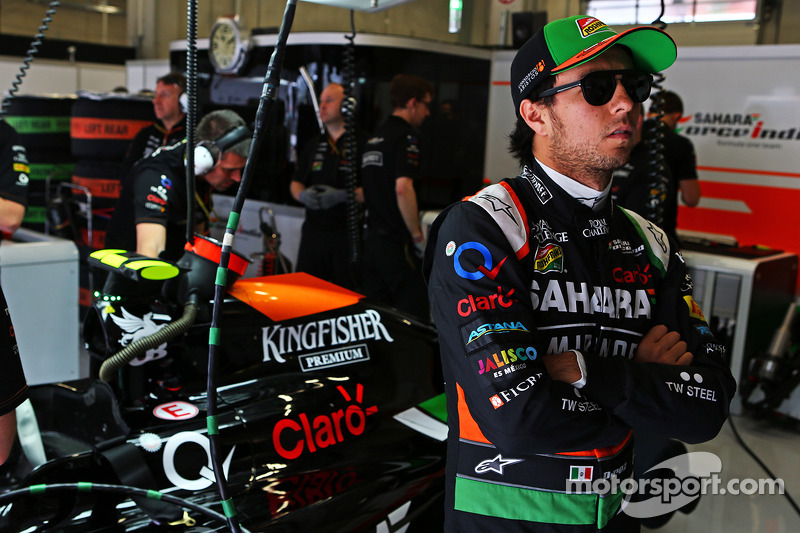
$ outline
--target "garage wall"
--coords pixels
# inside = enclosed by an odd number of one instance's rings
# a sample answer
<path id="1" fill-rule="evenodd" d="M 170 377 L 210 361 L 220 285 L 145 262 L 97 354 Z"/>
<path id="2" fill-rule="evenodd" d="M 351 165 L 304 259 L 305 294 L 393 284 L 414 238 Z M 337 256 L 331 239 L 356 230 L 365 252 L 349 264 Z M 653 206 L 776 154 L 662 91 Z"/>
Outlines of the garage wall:
<path id="1" fill-rule="evenodd" d="M 503 18 L 515 11 L 546 11 L 550 20 L 582 13 L 583 0 L 464 0 L 462 31 L 458 34 L 447 33 L 449 0 L 414 0 L 408 3 L 376 13 L 355 12 L 355 28 L 360 32 L 419 37 L 444 42 L 481 46 L 494 46 L 502 42 L 510 42 L 507 35 L 500 35 Z M 135 46 L 139 49 L 138 59 L 168 58 L 169 42 L 186 38 L 186 1 L 127 0 L 125 15 L 112 15 L 89 12 L 70 7 L 84 0 L 74 0 L 61 3 L 46 35 L 52 38 L 113 45 Z M 800 2 L 780 2 L 778 10 L 761 25 L 740 22 L 672 25 L 668 29 L 680 46 L 703 46 L 800 43 L 800 33 L 793 30 L 800 24 Z M 239 13 L 242 20 L 249 28 L 273 28 L 279 26 L 286 4 L 285 0 L 199 0 L 198 5 L 198 37 L 206 37 L 217 16 Z M 0 6 L 0 33 L 33 37 L 46 10 L 47 1 L 3 0 Z M 293 29 L 297 31 L 350 31 L 349 10 L 299 1 Z"/>

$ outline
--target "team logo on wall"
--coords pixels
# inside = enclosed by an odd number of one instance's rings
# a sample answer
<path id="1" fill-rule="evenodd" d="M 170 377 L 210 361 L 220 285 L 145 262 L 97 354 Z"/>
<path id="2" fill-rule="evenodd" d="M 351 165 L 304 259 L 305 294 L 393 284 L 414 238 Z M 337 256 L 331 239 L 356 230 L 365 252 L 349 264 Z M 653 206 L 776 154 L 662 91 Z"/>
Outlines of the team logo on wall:
<path id="1" fill-rule="evenodd" d="M 550 244 L 543 247 L 537 247 L 534 270 L 539 273 L 556 272 L 563 272 L 563 250 L 559 245 Z"/>

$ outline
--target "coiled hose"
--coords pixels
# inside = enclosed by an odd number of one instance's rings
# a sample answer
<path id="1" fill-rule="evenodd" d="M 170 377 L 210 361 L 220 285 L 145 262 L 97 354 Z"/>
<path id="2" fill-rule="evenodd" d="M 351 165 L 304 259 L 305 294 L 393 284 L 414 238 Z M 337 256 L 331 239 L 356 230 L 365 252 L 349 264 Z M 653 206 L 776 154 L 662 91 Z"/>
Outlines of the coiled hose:
<path id="1" fill-rule="evenodd" d="M 642 215 L 647 219 L 659 226 L 664 224 L 664 207 L 667 200 L 669 185 L 669 179 L 666 174 L 666 162 L 663 141 L 665 135 L 663 129 L 665 125 L 661 120 L 664 114 L 662 109 L 663 101 L 659 94 L 662 87 L 661 83 L 665 77 L 661 74 L 655 74 L 652 85 L 658 92 L 653 95 L 649 113 L 656 116 L 644 122 L 643 141 L 648 155 L 644 175 L 650 195 L 649 200 Z"/>
<path id="2" fill-rule="evenodd" d="M 357 265 L 361 254 L 361 244 L 359 223 L 360 217 L 360 210 L 355 197 L 358 148 L 355 127 L 356 100 L 355 95 L 355 48 L 354 39 L 356 34 L 354 23 L 354 11 L 350 10 L 350 17 L 352 34 L 344 37 L 350 42 L 344 47 L 343 62 L 343 74 L 344 98 L 342 108 L 345 120 L 344 144 L 345 154 L 344 152 L 347 198 L 346 208 L 347 218 L 347 230 L 349 253 L 349 262 L 353 265 Z"/>
<path id="3" fill-rule="evenodd" d="M 9 91 L 0 108 L 0 116 L 6 113 L 11 101 L 18 90 L 26 73 L 44 38 L 44 32 L 49 28 L 49 24 L 52 20 L 52 16 L 56 13 L 56 7 L 60 6 L 60 1 L 51 1 L 48 9 L 29 48 L 18 73 L 15 78 Z"/>
<path id="4" fill-rule="evenodd" d="M 199 307 L 196 295 L 192 294 L 184 307 L 183 315 L 178 319 L 169 323 L 153 334 L 138 340 L 126 346 L 121 350 L 108 358 L 103 362 L 99 371 L 99 376 L 102 381 L 109 382 L 117 375 L 117 370 L 138 356 L 143 354 L 149 349 L 155 348 L 186 332 L 195 322 Z"/>

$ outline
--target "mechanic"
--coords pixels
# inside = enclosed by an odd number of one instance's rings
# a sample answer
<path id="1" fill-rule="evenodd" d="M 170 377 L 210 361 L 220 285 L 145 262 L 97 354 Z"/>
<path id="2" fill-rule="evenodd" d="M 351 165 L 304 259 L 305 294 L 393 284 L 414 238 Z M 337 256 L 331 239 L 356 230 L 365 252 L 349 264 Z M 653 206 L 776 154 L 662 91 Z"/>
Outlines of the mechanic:
<path id="1" fill-rule="evenodd" d="M 148 156 L 159 147 L 175 144 L 185 137 L 186 115 L 181 99 L 186 100 L 186 79 L 182 74 L 171 72 L 157 79 L 155 91 L 153 97 L 153 106 L 157 121 L 139 131 L 130 143 L 124 159 L 120 176 L 124 180 L 130 170 L 137 161 Z"/>
<path id="2" fill-rule="evenodd" d="M 392 114 L 377 130 L 374 136 L 367 141 L 362 159 L 362 181 L 367 212 L 367 226 L 364 259 L 364 291 L 367 296 L 427 320 L 429 316 L 425 285 L 420 270 L 424 239 L 421 229 L 415 185 L 420 176 L 419 158 L 420 154 L 416 130 L 430 113 L 432 87 L 419 76 L 398 73 L 392 80 L 390 86 L 390 99 L 393 110 Z"/>
<path id="3" fill-rule="evenodd" d="M 25 147 L 20 143 L 18 135 L 15 129 L 3 120 L 0 120 L 0 231 L 8 235 L 12 234 L 20 227 L 26 210 L 30 169 Z"/>
<path id="4" fill-rule="evenodd" d="M 16 418 L 15 409 L 28 398 L 28 389 L 20 359 L 19 352 L 7 304 L 1 286 L 0 288 L 0 355 L 0 364 L 4 370 L 0 374 L 0 466 L 7 460 L 16 435 Z"/>
<path id="5" fill-rule="evenodd" d="M 347 216 L 347 188 L 348 176 L 345 157 L 345 118 L 342 112 L 342 104 L 345 96 L 343 85 L 332 83 L 325 87 L 320 96 L 319 117 L 325 127 L 325 133 L 317 135 L 308 141 L 298 159 L 298 164 L 290 185 L 290 192 L 294 198 L 305 206 L 305 217 L 298 254 L 296 269 L 348 288 L 355 289 L 354 267 L 350 263 Z M 355 187 L 355 200 L 359 203 L 364 203 L 363 188 Z M 363 143 L 357 134 L 358 155 L 362 152 Z"/>
<path id="6" fill-rule="evenodd" d="M 676 128 L 683 113 L 683 102 L 677 94 L 671 91 L 659 91 L 652 100 L 658 99 L 662 101 L 661 108 L 664 114 L 660 118 L 662 125 L 661 130 L 663 134 L 664 157 L 671 176 L 669 195 L 664 204 L 664 220 L 663 229 L 670 235 L 677 240 L 677 200 L 678 190 L 684 204 L 688 207 L 696 207 L 701 199 L 701 193 L 696 166 L 696 155 L 692 140 L 676 132 Z M 648 119 L 658 119 L 657 114 L 649 113 Z"/>
<path id="7" fill-rule="evenodd" d="M 449 432 L 446 474 L 446 531 L 638 532 L 638 521 L 620 511 L 624 494 L 596 481 L 630 478 L 633 464 L 632 428 L 695 444 L 715 437 L 725 420 L 736 385 L 724 357 L 725 348 L 713 335 L 692 295 L 692 281 L 673 240 L 639 216 L 609 202 L 611 172 L 628 161 L 641 103 L 649 97 L 651 74 L 666 68 L 676 60 L 676 45 L 666 33 L 651 27 L 637 27 L 620 34 L 593 17 L 577 16 L 550 22 L 519 49 L 511 65 L 511 90 L 518 121 L 509 146 L 525 168 L 521 175 L 489 186 L 443 211 L 431 227 L 424 265 L 434 319 L 439 335 L 446 390 Z"/>
<path id="8" fill-rule="evenodd" d="M 185 243 L 186 226 L 185 141 L 160 148 L 148 157 L 138 162 L 131 171 L 131 179 L 124 185 L 108 226 L 105 244 L 106 248 L 134 249 L 139 253 L 152 257 L 160 257 L 170 260 L 177 260 L 182 256 Z M 196 232 L 207 233 L 212 217 L 211 195 L 213 191 L 225 191 L 240 182 L 250 147 L 251 132 L 239 115 L 229 109 L 209 112 L 198 124 L 195 135 L 197 145 L 195 167 L 199 166 L 198 149 L 207 149 L 214 158 L 196 176 Z"/>

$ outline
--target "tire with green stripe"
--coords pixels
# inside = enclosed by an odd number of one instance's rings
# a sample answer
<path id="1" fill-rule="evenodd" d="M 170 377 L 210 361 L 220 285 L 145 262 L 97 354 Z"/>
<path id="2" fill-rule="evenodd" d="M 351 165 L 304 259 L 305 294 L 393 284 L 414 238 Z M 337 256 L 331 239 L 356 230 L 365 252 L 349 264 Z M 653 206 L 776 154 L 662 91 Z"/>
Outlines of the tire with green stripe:
<path id="1" fill-rule="evenodd" d="M 27 192 L 27 206 L 22 225 L 27 228 L 35 231 L 44 232 L 46 228 L 45 223 L 47 215 L 47 200 L 55 195 L 57 191 L 58 184 L 62 182 L 69 182 L 73 175 L 75 163 L 70 152 L 50 152 L 40 149 L 28 150 L 28 158 L 30 167 L 29 180 Z"/>
<path id="2" fill-rule="evenodd" d="M 53 96 L 17 95 L 11 99 L 4 118 L 17 132 L 21 142 L 26 148 L 29 154 L 37 152 L 69 153 L 71 141 L 70 133 L 71 125 L 72 107 L 76 100 L 75 96 Z"/>
<path id="3" fill-rule="evenodd" d="M 78 159 L 86 158 L 118 161 L 122 160 L 134 136 L 143 128 L 151 124 L 155 119 L 152 102 L 149 98 L 108 93 L 79 92 L 78 97 L 72 109 L 70 132 L 72 153 Z"/>

